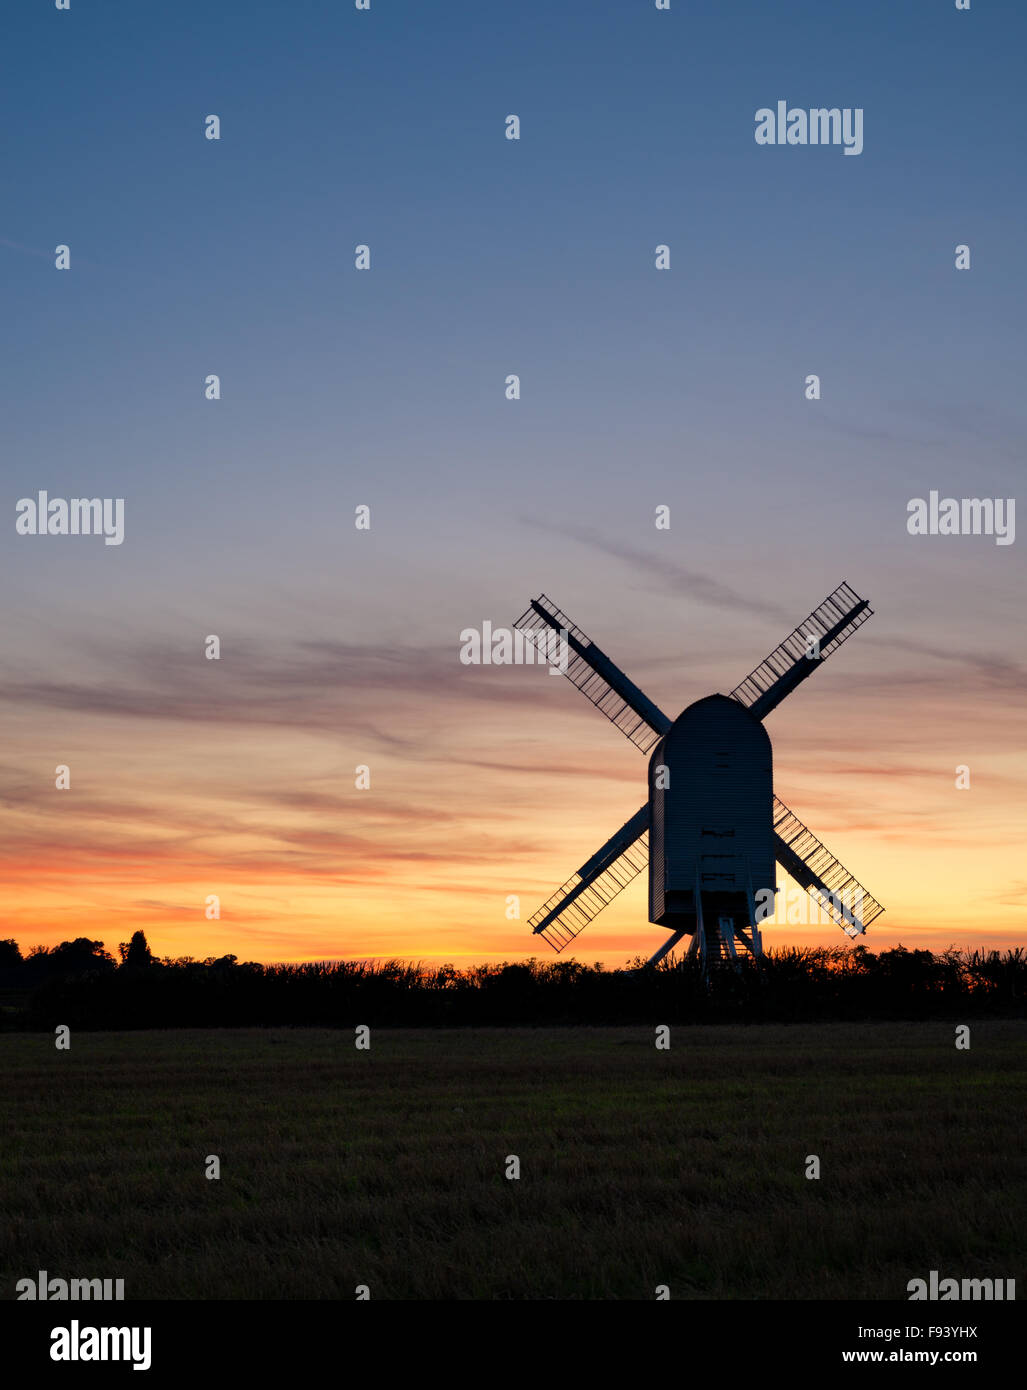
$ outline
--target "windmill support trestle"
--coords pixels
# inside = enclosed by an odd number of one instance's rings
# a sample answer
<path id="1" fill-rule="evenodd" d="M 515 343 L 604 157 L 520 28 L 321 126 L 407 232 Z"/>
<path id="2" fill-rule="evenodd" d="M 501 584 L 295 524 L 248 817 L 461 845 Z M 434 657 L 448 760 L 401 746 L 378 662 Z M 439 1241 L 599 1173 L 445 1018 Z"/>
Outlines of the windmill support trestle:
<path id="1" fill-rule="evenodd" d="M 653 966 L 663 959 L 686 934 L 686 928 L 681 928 L 670 936 L 667 940 L 647 962 L 647 967 Z"/>

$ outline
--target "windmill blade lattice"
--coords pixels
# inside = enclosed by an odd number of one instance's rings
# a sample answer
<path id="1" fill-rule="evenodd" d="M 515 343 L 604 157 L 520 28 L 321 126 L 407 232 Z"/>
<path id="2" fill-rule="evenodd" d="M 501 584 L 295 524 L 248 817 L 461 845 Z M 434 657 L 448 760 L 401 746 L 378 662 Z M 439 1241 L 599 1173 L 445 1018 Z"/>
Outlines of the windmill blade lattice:
<path id="1" fill-rule="evenodd" d="M 647 803 L 528 920 L 535 934 L 539 934 L 557 951 L 561 950 L 613 900 L 648 864 L 649 807 Z"/>
<path id="2" fill-rule="evenodd" d="M 870 923 L 884 911 L 882 906 L 803 823 L 775 795 L 774 800 L 774 827 L 777 840 L 777 858 L 782 867 L 823 906 L 850 937 L 863 934 Z"/>
<path id="3" fill-rule="evenodd" d="M 831 594 L 731 692 L 731 696 L 745 706 L 757 718 L 762 719 L 804 680 L 809 676 L 873 613 L 868 604 L 844 582 Z M 819 645 L 819 658 L 809 657 L 809 638 L 815 638 Z"/>
<path id="4" fill-rule="evenodd" d="M 543 594 L 515 622 L 514 627 L 525 633 L 529 640 L 536 641 L 549 631 L 566 632 L 569 650 L 566 674 L 569 680 L 643 752 L 649 752 L 671 723 L 670 719 L 644 695 L 610 659 Z"/>

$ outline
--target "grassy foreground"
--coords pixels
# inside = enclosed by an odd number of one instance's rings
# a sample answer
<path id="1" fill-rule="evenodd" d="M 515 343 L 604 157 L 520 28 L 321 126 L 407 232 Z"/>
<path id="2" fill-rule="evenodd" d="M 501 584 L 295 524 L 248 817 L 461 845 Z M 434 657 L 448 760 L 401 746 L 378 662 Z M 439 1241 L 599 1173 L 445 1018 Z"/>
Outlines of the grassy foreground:
<path id="1" fill-rule="evenodd" d="M 357 1051 L 347 1030 L 221 1030 L 75 1034 L 66 1053 L 45 1035 L 7 1035 L 0 1042 L 4 1081 L 0 1173 L 0 1298 L 14 1298 L 16 1280 L 46 1269 L 52 1277 L 124 1277 L 127 1299 L 353 1298 L 356 1285 L 369 1284 L 372 1299 L 652 1299 L 662 1283 L 674 1298 L 905 1299 L 907 1281 L 937 1268 L 944 1277 L 1021 1277 L 1027 1174 L 1021 1130 L 1027 1101 L 1027 1023 L 986 1020 L 973 1025 L 971 1050 L 957 1052 L 948 1022 L 674 1027 L 669 1051 L 657 1051 L 652 1028 L 373 1030 L 370 1051 Z M 220 1156 L 221 1180 L 204 1178 L 206 1155 Z M 822 1161 L 819 1181 L 804 1177 L 811 1153 Z M 506 1178 L 508 1155 L 520 1159 L 520 1179 Z"/>

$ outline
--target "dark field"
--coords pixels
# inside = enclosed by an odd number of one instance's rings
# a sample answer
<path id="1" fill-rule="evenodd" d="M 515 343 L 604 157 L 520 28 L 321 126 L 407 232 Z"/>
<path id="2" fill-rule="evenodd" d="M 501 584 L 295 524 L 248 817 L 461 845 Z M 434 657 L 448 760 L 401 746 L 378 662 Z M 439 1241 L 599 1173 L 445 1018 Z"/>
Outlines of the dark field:
<path id="1" fill-rule="evenodd" d="M 674 1027 L 669 1051 L 656 1051 L 653 1028 L 571 1029 L 373 1030 L 371 1051 L 356 1051 L 352 1032 L 333 1030 L 222 1030 L 73 1034 L 71 1051 L 58 1053 L 51 1034 L 0 1037 L 4 1083 L 0 1189 L 0 1292 L 11 1299 L 16 1280 L 46 1269 L 52 1277 L 124 1277 L 126 1299 L 349 1298 L 365 1283 L 374 1299 L 652 1299 L 662 1283 L 674 1298 L 906 1299 L 906 1282 L 938 1268 L 942 1276 L 1021 1278 L 1027 1170 L 1023 1140 L 1027 1023 L 984 1020 L 973 1025 L 971 1051 L 957 1051 L 950 1022 Z M 205 1158 L 220 1156 L 221 1180 L 205 1179 Z M 810 1153 L 821 1159 L 820 1181 L 803 1176 Z M 505 1178 L 507 1155 L 520 1158 L 520 1180 Z"/>

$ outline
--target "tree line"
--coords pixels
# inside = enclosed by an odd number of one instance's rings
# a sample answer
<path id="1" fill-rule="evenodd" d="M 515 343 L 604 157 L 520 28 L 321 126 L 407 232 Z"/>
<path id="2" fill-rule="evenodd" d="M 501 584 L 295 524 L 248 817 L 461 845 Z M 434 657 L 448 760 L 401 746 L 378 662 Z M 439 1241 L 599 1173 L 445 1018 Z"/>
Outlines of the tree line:
<path id="1" fill-rule="evenodd" d="M 572 960 L 491 963 L 463 968 L 399 961 L 332 961 L 298 964 L 240 963 L 235 956 L 155 959 L 141 930 L 119 946 L 117 961 L 100 942 L 82 938 L 23 954 L 13 940 L 0 941 L 0 1017 L 3 1029 L 51 1029 L 62 1023 L 80 1029 L 288 1025 L 475 1026 L 713 1021 L 797 1021 L 830 1019 L 1023 1016 L 1027 963 L 1022 947 L 1003 952 L 950 949 L 943 952 L 898 947 L 875 954 L 865 947 L 772 948 L 759 966 L 748 960 L 714 970 L 707 980 L 694 961 L 667 959 L 651 970 L 638 957 L 620 971 Z"/>

